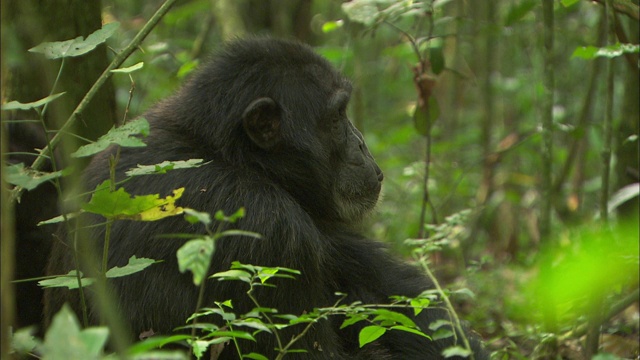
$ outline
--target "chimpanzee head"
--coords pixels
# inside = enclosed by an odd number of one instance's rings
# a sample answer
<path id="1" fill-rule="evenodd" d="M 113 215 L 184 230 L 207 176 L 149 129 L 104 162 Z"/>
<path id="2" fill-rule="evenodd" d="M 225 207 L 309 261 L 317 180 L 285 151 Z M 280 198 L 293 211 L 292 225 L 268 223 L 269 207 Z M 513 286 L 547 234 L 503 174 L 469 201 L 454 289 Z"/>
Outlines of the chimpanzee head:
<path id="1" fill-rule="evenodd" d="M 346 113 L 352 89 L 351 84 L 324 59 L 316 54 L 307 45 L 281 40 L 259 38 L 232 42 L 197 73 L 178 96 L 179 101 L 192 103 L 194 111 L 181 117 L 188 117 L 182 124 L 190 124 L 191 136 L 201 139 L 216 156 L 220 156 L 234 166 L 250 166 L 287 190 L 305 210 L 316 219 L 350 223 L 360 220 L 377 202 L 383 175 L 364 142 L 362 134 L 353 126 Z"/>

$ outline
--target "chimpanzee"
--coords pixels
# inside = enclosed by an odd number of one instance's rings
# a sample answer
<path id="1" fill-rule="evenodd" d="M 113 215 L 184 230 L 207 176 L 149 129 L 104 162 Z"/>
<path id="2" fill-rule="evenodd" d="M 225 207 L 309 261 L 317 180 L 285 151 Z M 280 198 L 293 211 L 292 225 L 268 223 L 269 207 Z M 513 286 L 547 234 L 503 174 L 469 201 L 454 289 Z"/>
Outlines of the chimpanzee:
<path id="1" fill-rule="evenodd" d="M 346 114 L 352 87 L 349 81 L 306 45 L 272 38 L 251 38 L 232 42 L 191 77 L 182 89 L 144 114 L 152 127 L 144 148 L 121 148 L 116 177 L 123 180 L 125 171 L 140 164 L 154 164 L 167 160 L 204 159 L 207 163 L 203 167 L 170 171 L 166 174 L 134 177 L 122 185 L 132 194 L 159 193 L 165 195 L 180 187 L 186 188 L 179 205 L 201 211 L 233 213 L 244 206 L 246 216 L 230 227 L 261 233 L 263 238 L 229 237 L 218 240 L 211 264 L 211 273 L 228 270 L 232 261 L 265 266 L 281 266 L 301 270 L 296 280 L 282 280 L 273 288 L 265 288 L 256 295 L 261 306 L 275 308 L 281 313 L 299 315 L 318 307 L 330 306 L 338 300 L 337 292 L 348 294 L 343 303 L 389 304 L 391 295 L 416 296 L 433 285 L 419 270 L 392 257 L 382 245 L 357 233 L 358 224 L 377 202 L 384 176 L 366 146 L 361 133 L 352 125 Z M 110 283 L 116 295 L 119 310 L 133 336 L 152 330 L 156 334 L 170 334 L 175 327 L 183 326 L 197 303 L 198 292 L 189 275 L 179 273 L 175 253 L 185 240 L 162 238 L 160 234 L 201 233 L 205 230 L 177 216 L 154 222 L 116 221 L 111 228 L 108 267 L 125 265 L 132 255 L 164 261 L 136 274 L 116 279 Z M 389 331 L 375 342 L 358 348 L 358 325 L 340 329 L 341 318 L 318 322 L 294 347 L 306 349 L 308 353 L 287 355 L 295 359 L 435 359 L 442 357 L 441 350 L 454 344 L 454 337 L 436 341 L 401 331 Z M 255 307 L 246 295 L 247 286 L 244 282 L 208 280 L 205 289 L 205 306 L 213 306 L 213 302 L 233 299 L 234 313 L 243 314 Z M 117 149 L 111 148 L 95 157 L 86 171 L 88 190 L 110 177 L 108 159 Z M 49 274 L 63 274 L 74 268 L 69 246 L 57 242 L 48 269 Z M 273 359 L 277 345 L 273 336 L 266 334 L 255 342 L 241 342 L 243 353 L 259 352 Z M 48 289 L 46 297 L 47 317 L 51 317 L 65 301 L 77 299 L 78 293 Z M 422 330 L 429 333 L 429 324 L 436 319 L 449 319 L 446 311 L 434 309 L 424 310 L 415 320 Z M 487 358 L 477 339 L 469 335 L 476 359 Z M 232 345 L 220 353 L 220 359 L 234 359 L 238 356 Z M 98 226 L 94 236 L 101 249 L 105 226 Z M 301 330 L 295 327 L 284 331 L 284 339 L 289 339 Z M 92 311 L 92 321 L 98 322 L 96 311 Z"/>

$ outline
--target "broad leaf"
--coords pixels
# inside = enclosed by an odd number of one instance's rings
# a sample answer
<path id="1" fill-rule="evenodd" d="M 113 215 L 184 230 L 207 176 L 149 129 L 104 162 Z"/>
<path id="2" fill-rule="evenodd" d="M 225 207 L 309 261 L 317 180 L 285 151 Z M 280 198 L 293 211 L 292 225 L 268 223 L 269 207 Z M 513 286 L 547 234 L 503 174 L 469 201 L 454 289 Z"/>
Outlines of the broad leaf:
<path id="1" fill-rule="evenodd" d="M 142 271 L 158 261 L 146 258 L 137 258 L 134 254 L 129 260 L 128 264 L 122 267 L 114 267 L 110 269 L 106 273 L 106 278 L 113 278 L 125 276 Z"/>
<path id="2" fill-rule="evenodd" d="M 91 199 L 88 203 L 82 205 L 83 210 L 89 212 L 101 215 L 109 219 L 121 219 L 143 221 L 155 221 L 167 217 L 182 214 L 183 208 L 175 206 L 175 201 L 181 197 L 185 188 L 180 188 L 173 191 L 173 196 L 170 195 L 165 198 L 160 198 L 159 194 L 141 195 L 133 197 L 122 188 L 120 188 L 115 191 L 110 191 L 110 180 L 106 180 L 97 187 Z"/>
<path id="3" fill-rule="evenodd" d="M 39 281 L 38 285 L 45 288 L 63 287 L 67 287 L 69 289 L 78 289 L 78 283 L 75 270 L 71 270 L 68 274 L 49 279 Z M 82 286 L 85 287 L 91 285 L 95 280 L 91 278 L 86 278 L 82 277 L 81 280 Z"/>
<path id="4" fill-rule="evenodd" d="M 46 359 L 97 359 L 101 353 L 107 340 L 109 333 L 108 327 L 94 327 L 83 330 L 82 331 L 76 316 L 66 303 L 62 308 L 53 318 L 52 322 L 47 331 L 43 346 L 43 353 L 46 354 Z"/>
<path id="5" fill-rule="evenodd" d="M 603 57 L 612 58 L 620 56 L 626 53 L 640 53 L 640 45 L 630 44 L 624 44 L 618 43 L 610 46 L 600 48 L 592 46 L 580 47 L 576 48 L 571 57 L 574 58 L 592 59 L 598 57 Z"/>
<path id="6" fill-rule="evenodd" d="M 124 125 L 117 128 L 113 127 L 108 133 L 100 137 L 97 141 L 80 147 L 78 150 L 70 155 L 75 158 L 90 156 L 102 151 L 111 145 L 116 144 L 125 147 L 143 147 L 147 145 L 136 135 L 148 136 L 150 129 L 149 124 L 145 118 L 139 118 L 129 122 Z"/>
<path id="7" fill-rule="evenodd" d="M 50 173 L 38 171 L 25 167 L 23 163 L 10 165 L 5 167 L 4 173 L 5 181 L 11 184 L 22 187 L 27 190 L 33 190 L 41 184 L 48 181 L 67 175 L 72 172 L 70 168 Z"/>
<path id="8" fill-rule="evenodd" d="M 33 48 L 29 49 L 30 52 L 42 53 L 46 57 L 50 59 L 54 59 L 79 56 L 88 53 L 104 42 L 114 33 L 119 26 L 119 22 L 113 22 L 105 25 L 91 34 L 85 39 L 81 36 L 70 40 L 55 42 L 45 42 L 40 44 Z"/>
<path id="9" fill-rule="evenodd" d="M 176 253 L 180 272 L 191 271 L 193 275 L 193 282 L 196 286 L 200 285 L 203 279 L 205 278 L 210 265 L 212 255 L 215 249 L 215 244 L 213 239 L 209 237 L 206 237 L 201 239 L 190 240 L 180 247 L 180 249 Z"/>
<path id="10" fill-rule="evenodd" d="M 360 349 L 367 344 L 372 342 L 376 340 L 386 333 L 387 329 L 383 327 L 375 325 L 371 325 L 364 328 L 360 331 L 359 336 L 359 343 Z"/>

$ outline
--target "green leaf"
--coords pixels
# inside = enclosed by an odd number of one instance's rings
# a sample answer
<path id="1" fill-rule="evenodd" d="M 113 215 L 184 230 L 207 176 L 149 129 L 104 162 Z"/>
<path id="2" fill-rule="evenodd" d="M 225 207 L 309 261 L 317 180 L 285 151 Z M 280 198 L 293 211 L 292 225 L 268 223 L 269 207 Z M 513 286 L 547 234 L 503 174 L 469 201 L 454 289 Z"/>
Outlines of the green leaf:
<path id="1" fill-rule="evenodd" d="M 140 62 L 132 66 L 124 68 L 116 69 L 111 70 L 111 72 L 116 73 L 130 73 L 138 70 L 142 68 L 143 68 L 144 64 L 143 62 Z"/>
<path id="2" fill-rule="evenodd" d="M 202 340 L 188 340 L 188 342 L 192 349 L 193 353 L 196 358 L 197 359 L 201 359 L 201 358 L 204 354 L 211 343 L 211 342 L 206 341 Z"/>
<path id="3" fill-rule="evenodd" d="M 442 355 L 446 358 L 455 357 L 453 356 L 465 357 L 469 357 L 472 353 L 471 351 L 460 346 L 454 346 L 446 349 L 442 352 Z"/>
<path id="4" fill-rule="evenodd" d="M 454 335 L 453 331 L 449 328 L 442 327 L 437 330 L 433 333 L 432 337 L 434 341 L 451 337 Z"/>
<path id="5" fill-rule="evenodd" d="M 210 265 L 212 255 L 215 249 L 215 244 L 213 239 L 209 237 L 204 237 L 206 238 L 191 240 L 185 243 L 177 252 L 178 263 L 180 272 L 183 273 L 188 270 L 192 272 L 193 276 L 193 281 L 196 286 L 200 285 L 203 279 L 205 278 Z"/>
<path id="6" fill-rule="evenodd" d="M 405 315 L 398 312 L 393 311 L 385 309 L 377 309 L 372 312 L 377 316 L 372 320 L 375 322 L 389 322 L 392 324 L 399 324 L 403 325 L 407 327 L 416 328 L 415 322 Z"/>
<path id="7" fill-rule="evenodd" d="M 406 332 L 421 336 L 430 339 L 432 338 L 421 331 L 417 329 L 404 326 L 393 326 L 389 329 L 392 330 L 397 330 Z M 434 337 L 433 340 L 437 340 Z"/>
<path id="8" fill-rule="evenodd" d="M 416 316 L 420 314 L 424 308 L 426 308 L 430 305 L 431 301 L 429 299 L 423 298 L 413 298 L 415 299 L 411 299 L 410 304 L 413 308 L 414 312 L 415 317 Z"/>
<path id="9" fill-rule="evenodd" d="M 81 212 L 77 212 L 73 213 L 69 213 L 64 215 L 60 215 L 50 219 L 38 222 L 37 225 L 38 226 L 46 225 L 50 224 L 59 223 L 65 221 L 65 216 L 67 220 L 69 220 L 75 218 L 81 214 Z"/>
<path id="10" fill-rule="evenodd" d="M 167 344 L 171 343 L 175 343 L 189 339 L 192 337 L 188 335 L 174 335 L 172 336 L 155 336 L 136 343 L 127 349 L 127 353 L 131 355 L 142 354 L 147 352 L 150 350 L 162 347 Z"/>
<path id="11" fill-rule="evenodd" d="M 222 337 L 224 336 L 234 338 L 238 338 L 247 340 L 256 341 L 254 337 L 249 332 L 241 331 L 215 331 L 208 335 L 218 337 L 218 336 Z"/>
<path id="12" fill-rule="evenodd" d="M 38 281 L 38 285 L 45 288 L 63 287 L 67 287 L 69 289 L 78 289 L 78 283 L 76 275 L 76 270 L 71 270 L 68 274 L 55 277 L 55 278 Z M 92 278 L 87 278 L 81 277 L 81 282 L 83 287 L 91 285 L 95 280 Z"/>
<path id="13" fill-rule="evenodd" d="M 379 326 L 375 325 L 371 325 L 363 328 L 359 334 L 359 343 L 360 349 L 367 344 L 372 342 L 376 340 L 382 336 L 387 330 L 386 328 Z"/>
<path id="14" fill-rule="evenodd" d="M 232 324 L 236 327 L 239 326 L 243 326 L 252 328 L 270 333 L 272 333 L 271 329 L 259 319 L 255 318 L 249 318 L 251 319 L 236 321 Z"/>
<path id="15" fill-rule="evenodd" d="M 441 327 L 446 326 L 450 327 L 451 325 L 451 321 L 443 319 L 439 319 L 439 320 L 434 321 L 429 324 L 429 329 L 434 331 L 441 328 Z"/>
<path id="16" fill-rule="evenodd" d="M 240 280 L 249 283 L 251 282 L 251 274 L 245 271 L 241 270 L 230 270 L 222 272 L 216 273 L 211 276 L 213 278 L 218 278 L 221 280 Z"/>
<path id="17" fill-rule="evenodd" d="M 180 169 L 197 168 L 204 165 L 203 159 L 190 159 L 185 161 L 164 161 L 160 163 L 151 165 L 142 165 L 138 164 L 136 168 L 132 168 L 128 170 L 125 174 L 132 177 L 135 176 L 147 175 L 164 174 L 172 170 Z"/>
<path id="18" fill-rule="evenodd" d="M 70 155 L 75 158 L 90 156 L 102 151 L 111 145 L 116 144 L 125 147 L 143 147 L 147 145 L 136 135 L 148 136 L 150 129 L 149 124 L 145 118 L 137 118 L 118 128 L 114 127 L 106 134 L 100 137 L 97 141 L 80 147 L 78 150 Z"/>
<path id="19" fill-rule="evenodd" d="M 66 93 L 64 92 L 48 96 L 40 100 L 34 102 L 26 103 L 21 103 L 17 101 L 12 101 L 2 105 L 1 109 L 6 111 L 9 110 L 28 110 L 33 108 L 37 108 L 43 106 L 48 103 L 53 101 Z"/>
<path id="20" fill-rule="evenodd" d="M 29 326 L 18 330 L 11 334 L 11 348 L 19 354 L 26 354 L 33 351 L 37 346 L 40 346 L 40 341 L 33 335 L 36 331 L 36 326 Z"/>
<path id="21" fill-rule="evenodd" d="M 113 278 L 125 276 L 142 271 L 158 261 L 146 258 L 138 258 L 134 255 L 130 257 L 128 264 L 122 267 L 118 267 L 116 266 L 108 270 L 105 275 L 108 278 Z"/>
<path id="22" fill-rule="evenodd" d="M 243 359 L 264 360 L 268 360 L 269 359 L 265 356 L 258 353 L 255 353 L 253 352 L 242 356 Z"/>
<path id="23" fill-rule="evenodd" d="M 601 57 L 614 58 L 622 55 L 626 53 L 640 53 L 640 45 L 630 44 L 624 44 L 619 43 L 605 47 L 598 48 L 593 46 L 579 47 L 575 49 L 571 57 L 574 58 L 592 59 L 597 57 Z"/>
<path id="24" fill-rule="evenodd" d="M 183 208 L 175 206 L 175 201 L 179 199 L 184 191 L 184 188 L 180 188 L 173 191 L 173 196 L 169 195 L 165 198 L 160 198 L 159 194 L 145 195 L 141 195 L 132 197 L 122 187 L 114 191 L 110 191 L 110 180 L 106 180 L 97 186 L 89 202 L 82 205 L 82 210 L 101 215 L 109 219 L 124 219 L 142 221 L 154 221 L 167 217 L 182 214 Z"/>
<path id="25" fill-rule="evenodd" d="M 325 22 L 322 26 L 322 32 L 324 33 L 328 33 L 336 30 L 342 27 L 344 23 L 343 20 L 338 20 L 336 21 L 331 21 Z"/>
<path id="26" fill-rule="evenodd" d="M 253 238 L 257 239 L 261 239 L 262 235 L 258 233 L 248 231 L 232 229 L 231 230 L 227 230 L 217 234 L 216 239 L 219 238 L 229 236 L 244 236 Z"/>
<path id="27" fill-rule="evenodd" d="M 48 181 L 70 174 L 73 171 L 69 168 L 51 173 L 38 171 L 25 167 L 23 163 L 19 163 L 6 166 L 3 172 L 4 174 L 5 181 L 11 184 L 22 187 L 27 190 L 33 190 L 41 184 Z"/>
<path id="28" fill-rule="evenodd" d="M 82 55 L 91 51 L 104 42 L 112 35 L 119 26 L 119 22 L 113 22 L 105 25 L 88 36 L 85 40 L 82 36 L 69 40 L 57 42 L 45 42 L 40 44 L 33 48 L 29 49 L 30 52 L 42 53 L 47 59 L 55 59 L 67 57 L 73 57 Z"/>
<path id="29" fill-rule="evenodd" d="M 104 327 L 94 327 L 81 330 L 77 319 L 70 307 L 65 304 L 59 312 L 54 316 L 51 324 L 46 333 L 43 345 L 43 352 L 45 355 L 44 359 L 97 359 L 102 352 L 109 334 L 108 328 Z"/>
<path id="30" fill-rule="evenodd" d="M 182 79 L 184 78 L 194 71 L 198 67 L 199 63 L 197 60 L 189 60 L 180 66 L 176 75 L 178 79 Z"/>
<path id="31" fill-rule="evenodd" d="M 233 214 L 229 216 L 225 216 L 224 212 L 221 210 L 217 211 L 214 215 L 214 218 L 219 221 L 224 222 L 234 223 L 238 220 L 245 216 L 245 211 L 244 207 L 241 207 Z"/>
<path id="32" fill-rule="evenodd" d="M 367 316 L 362 314 L 347 314 L 348 318 L 346 318 L 343 322 L 340 327 L 340 329 L 342 329 L 351 325 L 355 324 L 359 322 L 367 319 Z"/>
<path id="33" fill-rule="evenodd" d="M 184 208 L 185 219 L 190 223 L 192 224 L 201 223 L 207 226 L 211 224 L 212 220 L 210 214 L 205 212 L 199 212 L 195 210 L 187 208 Z"/>

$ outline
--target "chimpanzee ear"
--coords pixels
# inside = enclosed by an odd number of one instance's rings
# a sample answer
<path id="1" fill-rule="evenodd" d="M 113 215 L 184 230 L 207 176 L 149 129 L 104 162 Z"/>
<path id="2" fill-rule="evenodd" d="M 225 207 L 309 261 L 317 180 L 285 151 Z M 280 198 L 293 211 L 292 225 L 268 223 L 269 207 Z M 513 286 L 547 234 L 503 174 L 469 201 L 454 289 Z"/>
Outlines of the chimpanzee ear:
<path id="1" fill-rule="evenodd" d="M 273 99 L 267 97 L 263 97 L 255 100 L 247 106 L 242 116 L 243 122 L 243 126 L 247 134 L 253 142 L 261 148 L 266 150 L 270 150 L 280 142 L 281 138 L 280 124 L 281 116 L 281 112 L 277 104 Z"/>

